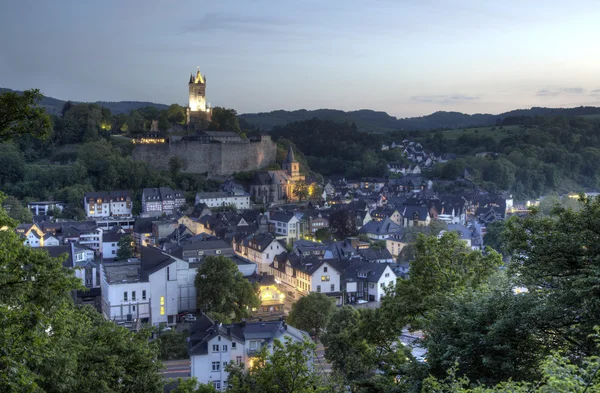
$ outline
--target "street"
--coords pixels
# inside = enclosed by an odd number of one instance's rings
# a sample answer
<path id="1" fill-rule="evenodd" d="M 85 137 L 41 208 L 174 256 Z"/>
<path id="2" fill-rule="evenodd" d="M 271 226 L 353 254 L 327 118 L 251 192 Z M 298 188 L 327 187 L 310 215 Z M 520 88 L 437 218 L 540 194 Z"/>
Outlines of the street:
<path id="1" fill-rule="evenodd" d="M 189 378 L 190 374 L 190 359 L 184 359 L 182 360 L 175 360 L 163 361 L 164 369 L 162 373 L 165 379 Z"/>

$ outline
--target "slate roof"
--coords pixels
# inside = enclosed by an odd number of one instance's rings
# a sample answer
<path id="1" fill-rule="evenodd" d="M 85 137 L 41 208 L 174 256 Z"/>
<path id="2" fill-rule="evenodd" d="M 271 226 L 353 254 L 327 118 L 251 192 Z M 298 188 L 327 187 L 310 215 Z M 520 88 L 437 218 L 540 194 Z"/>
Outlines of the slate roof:
<path id="1" fill-rule="evenodd" d="M 295 213 L 293 212 L 273 211 L 269 213 L 269 220 L 272 221 L 284 222 L 288 223 L 295 217 Z"/>
<path id="2" fill-rule="evenodd" d="M 368 282 L 378 282 L 386 269 L 390 265 L 387 263 L 372 263 L 354 259 L 347 262 L 343 269 L 342 275 L 344 280 L 347 282 L 352 282 L 364 280 Z M 359 274 L 363 274 L 367 277 L 360 277 Z"/>
<path id="3" fill-rule="evenodd" d="M 184 198 L 184 194 L 182 190 L 174 190 L 168 187 L 159 187 L 155 188 L 143 188 L 142 198 L 148 201 L 169 200 L 182 199 Z"/>
<path id="4" fill-rule="evenodd" d="M 145 281 L 148 281 L 149 275 L 169 265 L 176 261 L 168 255 L 164 254 L 160 249 L 152 247 L 148 247 L 142 246 L 141 251 L 141 269 L 140 278 Z"/>
<path id="5" fill-rule="evenodd" d="M 134 223 L 133 232 L 138 233 L 152 233 L 152 225 L 154 218 L 137 218 Z"/>
<path id="6" fill-rule="evenodd" d="M 425 221 L 427 219 L 429 211 L 427 206 L 419 205 L 405 205 L 403 211 L 401 212 L 402 216 L 410 220 L 417 218 L 421 221 Z"/>
<path id="7" fill-rule="evenodd" d="M 103 233 L 102 240 L 103 243 L 116 243 L 124 236 L 127 234 L 108 231 Z"/>
<path id="8" fill-rule="evenodd" d="M 74 265 L 73 260 L 72 248 L 70 243 L 69 245 L 63 245 L 47 247 L 39 247 L 39 249 L 46 250 L 51 257 L 54 258 L 66 253 L 68 256 L 63 262 L 63 266 L 71 269 Z"/>
<path id="9" fill-rule="evenodd" d="M 271 185 L 272 181 L 271 176 L 268 171 L 257 171 L 253 179 L 251 184 L 254 185 Z"/>
<path id="10" fill-rule="evenodd" d="M 398 233 L 402 231 L 402 227 L 392 221 L 387 217 L 380 222 L 374 221 L 370 221 L 362 227 L 360 228 L 359 233 L 365 233 L 374 234 L 379 236 L 390 235 L 388 234 Z"/>
<path id="11" fill-rule="evenodd" d="M 359 250 L 359 254 L 366 260 L 372 262 L 382 260 L 394 259 L 390 252 L 386 249 L 381 250 L 363 249 L 364 250 Z"/>
<path id="12" fill-rule="evenodd" d="M 270 234 L 256 234 L 247 236 L 244 240 L 244 245 L 249 248 L 256 249 L 261 252 L 265 250 L 272 242 L 277 240 Z M 281 246 L 285 249 L 283 245 Z"/>

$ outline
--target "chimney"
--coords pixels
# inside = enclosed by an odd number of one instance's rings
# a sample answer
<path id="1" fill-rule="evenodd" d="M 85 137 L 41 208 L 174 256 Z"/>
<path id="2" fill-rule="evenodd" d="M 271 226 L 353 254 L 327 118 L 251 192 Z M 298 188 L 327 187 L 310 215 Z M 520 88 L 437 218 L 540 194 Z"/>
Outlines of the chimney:
<path id="1" fill-rule="evenodd" d="M 246 326 L 246 319 L 244 318 L 242 318 L 241 324 L 242 328 L 245 328 Z"/>

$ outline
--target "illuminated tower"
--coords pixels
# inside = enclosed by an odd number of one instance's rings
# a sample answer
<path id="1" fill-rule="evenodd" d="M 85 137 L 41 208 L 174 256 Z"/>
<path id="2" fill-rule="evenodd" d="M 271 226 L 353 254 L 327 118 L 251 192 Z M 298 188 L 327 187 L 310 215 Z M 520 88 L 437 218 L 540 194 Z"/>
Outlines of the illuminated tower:
<path id="1" fill-rule="evenodd" d="M 188 124 L 196 119 L 209 119 L 211 111 L 206 102 L 206 77 L 201 74 L 198 66 L 198 69 L 196 75 L 191 74 L 188 85 L 189 87 L 189 102 L 187 112 L 187 122 Z"/>

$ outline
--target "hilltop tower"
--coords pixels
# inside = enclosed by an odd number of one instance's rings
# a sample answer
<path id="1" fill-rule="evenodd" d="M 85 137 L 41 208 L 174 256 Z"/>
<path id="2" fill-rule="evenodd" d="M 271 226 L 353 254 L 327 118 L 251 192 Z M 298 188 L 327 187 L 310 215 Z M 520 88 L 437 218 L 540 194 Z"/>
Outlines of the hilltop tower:
<path id="1" fill-rule="evenodd" d="M 195 76 L 191 73 L 188 85 L 189 89 L 189 102 L 187 110 L 187 124 L 195 120 L 204 119 L 210 119 L 211 110 L 210 109 L 206 102 L 206 76 L 201 75 L 199 66 Z"/>
<path id="2" fill-rule="evenodd" d="M 290 144 L 287 156 L 283 162 L 283 170 L 287 171 L 293 181 L 300 180 L 299 163 L 295 158 L 293 150 Z"/>

